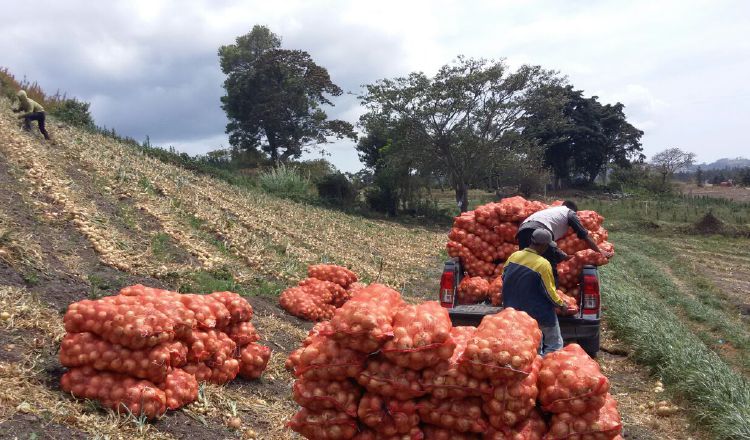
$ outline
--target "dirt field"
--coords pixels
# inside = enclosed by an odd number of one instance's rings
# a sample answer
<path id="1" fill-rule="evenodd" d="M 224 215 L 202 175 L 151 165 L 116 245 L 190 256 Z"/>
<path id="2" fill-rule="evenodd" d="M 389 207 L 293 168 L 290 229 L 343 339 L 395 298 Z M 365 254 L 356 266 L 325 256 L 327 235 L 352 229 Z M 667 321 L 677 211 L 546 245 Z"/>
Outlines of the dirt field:
<path id="1" fill-rule="evenodd" d="M 366 220 L 249 192 L 163 164 L 110 139 L 62 127 L 51 126 L 56 144 L 43 143 L 37 136 L 20 132 L 5 102 L 0 100 L 0 312 L 7 313 L 0 324 L 0 438 L 166 438 L 221 439 L 226 438 L 297 439 L 284 425 L 297 408 L 290 396 L 291 376 L 282 368 L 286 356 L 301 340 L 311 325 L 288 315 L 276 305 L 278 291 L 301 277 L 307 264 L 326 260 L 349 265 L 367 281 L 380 280 L 419 298 L 433 294 L 446 231 Z M 245 293 L 257 312 L 254 321 L 266 344 L 275 351 L 262 381 L 237 380 L 224 387 L 206 385 L 198 401 L 151 424 L 100 409 L 92 402 L 77 401 L 59 390 L 58 382 L 63 370 L 56 355 L 63 332 L 61 314 L 70 302 L 116 292 L 120 287 L 135 283 L 177 289 L 192 285 L 204 289 L 230 284 Z M 699 439 L 683 412 L 667 419 L 654 416 L 648 408 L 649 401 L 667 399 L 654 391 L 656 381 L 622 355 L 628 352 L 610 335 L 605 335 L 604 346 L 613 354 L 603 353 L 601 362 L 621 406 L 627 439 Z M 223 418 L 235 413 L 243 420 L 241 430 L 227 429 Z"/>
<path id="2" fill-rule="evenodd" d="M 750 188 L 740 186 L 728 187 L 722 187 L 717 185 L 700 187 L 694 184 L 685 184 L 681 186 L 681 192 L 685 195 L 700 197 L 699 196 L 728 199 L 740 202 L 750 202 Z"/>

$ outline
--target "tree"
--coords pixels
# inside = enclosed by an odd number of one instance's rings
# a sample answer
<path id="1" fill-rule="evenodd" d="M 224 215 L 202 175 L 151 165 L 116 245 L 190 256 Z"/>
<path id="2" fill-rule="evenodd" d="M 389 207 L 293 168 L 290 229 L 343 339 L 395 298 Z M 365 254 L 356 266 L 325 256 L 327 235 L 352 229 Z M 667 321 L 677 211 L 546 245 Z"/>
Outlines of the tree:
<path id="1" fill-rule="evenodd" d="M 220 47 L 218 53 L 222 71 L 227 75 L 224 85 L 226 95 L 221 97 L 222 107 L 229 120 L 226 130 L 231 145 L 247 150 L 260 150 L 268 154 L 273 162 L 285 162 L 292 158 L 297 158 L 309 148 L 327 143 L 330 137 L 356 139 L 352 124 L 341 120 L 329 120 L 321 105 L 333 105 L 327 96 L 339 96 L 343 91 L 332 82 L 326 69 L 316 64 L 306 51 L 281 49 L 281 38 L 265 27 L 256 25 L 248 34 L 238 37 L 235 44 Z"/>
<path id="2" fill-rule="evenodd" d="M 693 164 L 696 154 L 689 152 L 685 152 L 678 148 L 669 148 L 653 156 L 651 162 L 662 176 L 662 183 L 665 184 L 667 180 L 667 177 L 678 171 L 683 170 Z"/>
<path id="3" fill-rule="evenodd" d="M 696 171 L 695 176 L 696 183 L 698 187 L 703 187 L 705 178 L 704 175 L 702 168 L 699 166 Z"/>
<path id="4" fill-rule="evenodd" d="M 529 109 L 528 123 L 524 131 L 524 135 L 539 142 L 544 148 L 544 161 L 554 173 L 556 184 L 569 183 L 576 177 L 582 177 L 590 183 L 606 168 L 611 165 L 626 167 L 630 165 L 632 159 L 643 159 L 640 139 L 644 133 L 627 122 L 624 112 L 624 107 L 621 103 L 602 105 L 596 96 L 585 98 L 581 90 L 574 90 L 572 85 L 553 85 L 538 89 L 536 99 L 528 101 L 536 106 Z"/>
<path id="5" fill-rule="evenodd" d="M 468 190 L 470 185 L 486 181 L 504 169 L 535 160 L 540 156 L 532 153 L 534 146 L 519 134 L 525 114 L 525 104 L 535 89 L 543 85 L 558 81 L 554 72 L 544 70 L 538 66 L 523 66 L 512 73 L 504 62 L 460 57 L 452 64 L 443 66 L 433 78 L 420 72 L 393 79 L 384 79 L 366 86 L 366 91 L 360 98 L 368 111 L 359 121 L 371 142 L 357 146 L 366 163 L 383 163 L 386 151 L 389 160 L 409 165 L 414 173 L 424 176 L 435 174 L 446 176 L 454 190 L 457 204 L 462 212 L 468 210 Z"/>

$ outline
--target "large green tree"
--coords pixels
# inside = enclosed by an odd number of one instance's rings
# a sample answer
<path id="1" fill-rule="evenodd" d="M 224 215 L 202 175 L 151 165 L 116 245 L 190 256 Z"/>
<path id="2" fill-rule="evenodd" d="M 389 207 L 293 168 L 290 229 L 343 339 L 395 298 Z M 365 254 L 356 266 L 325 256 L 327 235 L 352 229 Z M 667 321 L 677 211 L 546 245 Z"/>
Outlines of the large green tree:
<path id="1" fill-rule="evenodd" d="M 333 105 L 328 97 L 342 95 L 342 90 L 332 82 L 327 70 L 315 63 L 306 51 L 281 49 L 281 38 L 264 26 L 256 25 L 248 34 L 238 37 L 235 43 L 220 47 L 218 51 L 221 69 L 227 76 L 223 86 L 227 94 L 221 98 L 222 106 L 228 117 L 227 131 L 231 145 L 247 150 L 259 150 L 267 153 L 273 162 L 285 162 L 290 159 L 299 157 L 308 148 L 325 144 L 332 138 L 356 137 L 351 124 L 346 121 L 329 119 L 322 106 Z"/>
<path id="2" fill-rule="evenodd" d="M 523 166 L 534 169 L 540 162 L 532 144 L 520 134 L 526 112 L 526 102 L 538 87 L 559 81 L 553 72 L 547 71 L 538 66 L 524 66 L 512 72 L 504 62 L 460 57 L 453 63 L 442 67 L 433 78 L 420 72 L 397 78 L 381 80 L 367 86 L 361 99 L 367 111 L 360 120 L 367 142 L 360 143 L 358 147 L 364 162 L 375 167 L 387 151 L 388 159 L 409 164 L 417 174 L 437 174 L 446 177 L 455 191 L 456 202 L 461 211 L 468 210 L 468 190 L 471 185 L 486 181 L 496 175 Z"/>
<path id="3" fill-rule="evenodd" d="M 643 133 L 628 122 L 624 113 L 624 105 L 620 103 L 602 105 L 596 96 L 586 98 L 581 90 L 574 90 L 573 86 L 552 85 L 538 90 L 537 99 L 528 101 L 536 105 L 529 109 L 524 135 L 543 146 L 545 162 L 553 172 L 557 183 L 568 184 L 572 179 L 581 178 L 591 182 L 608 166 L 613 165 L 627 167 L 633 159 L 643 159 L 640 139 Z"/>

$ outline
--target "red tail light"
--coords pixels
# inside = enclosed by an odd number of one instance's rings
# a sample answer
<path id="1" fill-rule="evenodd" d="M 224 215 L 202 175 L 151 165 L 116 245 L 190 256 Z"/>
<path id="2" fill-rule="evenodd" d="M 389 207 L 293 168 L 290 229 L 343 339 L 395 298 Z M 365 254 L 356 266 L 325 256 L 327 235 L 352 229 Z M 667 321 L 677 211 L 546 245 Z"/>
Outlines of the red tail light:
<path id="1" fill-rule="evenodd" d="M 440 283 L 439 300 L 442 307 L 449 308 L 453 308 L 454 298 L 454 289 L 455 275 L 453 271 L 444 271 L 442 274 Z"/>
<path id="2" fill-rule="evenodd" d="M 582 292 L 582 310 L 584 317 L 593 315 L 598 318 L 600 307 L 600 293 L 598 277 L 594 275 L 583 275 Z"/>

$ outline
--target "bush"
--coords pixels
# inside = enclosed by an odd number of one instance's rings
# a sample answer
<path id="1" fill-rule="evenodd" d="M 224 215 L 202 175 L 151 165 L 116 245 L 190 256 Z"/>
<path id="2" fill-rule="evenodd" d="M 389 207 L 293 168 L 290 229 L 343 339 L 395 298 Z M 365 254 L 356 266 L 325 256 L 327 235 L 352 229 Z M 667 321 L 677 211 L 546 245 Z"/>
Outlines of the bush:
<path id="1" fill-rule="evenodd" d="M 61 121 L 77 127 L 89 129 L 95 129 L 95 124 L 89 110 L 90 104 L 86 102 L 75 99 L 66 99 L 54 104 L 50 110 L 50 114 Z"/>
<path id="2" fill-rule="evenodd" d="M 319 196 L 322 200 L 335 206 L 344 207 L 350 207 L 355 201 L 357 196 L 357 192 L 353 185 L 343 173 L 334 173 L 322 177 L 316 184 Z"/>
<path id="3" fill-rule="evenodd" d="M 374 184 L 365 190 L 365 200 L 368 207 L 374 211 L 389 214 L 387 215 L 396 216 L 399 203 L 399 199 L 397 189 L 393 183 L 387 179 L 377 178 Z"/>
<path id="4" fill-rule="evenodd" d="M 270 193 L 281 197 L 299 201 L 308 199 L 311 191 L 311 184 L 309 178 L 303 175 L 293 168 L 280 163 L 280 165 L 265 172 L 261 173 L 258 177 L 258 181 L 261 188 Z"/>

